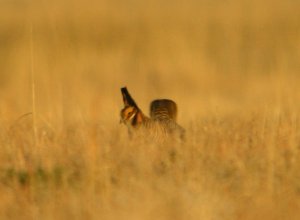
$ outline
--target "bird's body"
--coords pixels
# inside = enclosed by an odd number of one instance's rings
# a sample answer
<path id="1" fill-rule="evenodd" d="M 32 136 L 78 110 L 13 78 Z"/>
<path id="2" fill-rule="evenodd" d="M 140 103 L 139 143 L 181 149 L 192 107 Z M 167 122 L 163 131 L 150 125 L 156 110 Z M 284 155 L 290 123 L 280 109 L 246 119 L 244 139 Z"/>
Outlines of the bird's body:
<path id="1" fill-rule="evenodd" d="M 122 95 L 123 95 L 124 107 L 121 111 L 120 115 L 121 117 L 121 122 L 125 123 L 129 130 L 129 134 L 132 136 L 145 139 L 145 140 L 157 142 L 163 142 L 167 140 L 184 139 L 184 135 L 185 131 L 181 126 L 177 124 L 176 120 L 177 114 L 177 106 L 175 102 L 171 100 L 165 99 L 160 99 L 152 101 L 150 108 L 150 117 L 146 116 L 139 108 L 135 102 L 130 95 L 125 87 L 121 89 Z"/>
<path id="2" fill-rule="evenodd" d="M 150 105 L 150 117 L 153 119 L 161 121 L 170 120 L 170 119 L 176 122 L 177 118 L 177 106 L 175 102 L 171 100 L 167 99 L 159 99 L 152 101 Z"/>

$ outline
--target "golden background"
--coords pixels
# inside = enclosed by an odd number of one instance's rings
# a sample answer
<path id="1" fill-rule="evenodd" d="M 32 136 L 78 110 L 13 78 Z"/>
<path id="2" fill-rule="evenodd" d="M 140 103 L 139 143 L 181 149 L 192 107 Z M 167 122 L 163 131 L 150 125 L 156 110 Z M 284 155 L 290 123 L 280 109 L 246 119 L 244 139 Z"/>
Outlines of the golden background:
<path id="1" fill-rule="evenodd" d="M 234 0 L 144 1 L 133 0 L 77 1 L 0 0 L 0 219 L 238 219 L 298 219 L 300 204 L 300 160 L 299 156 L 300 138 L 299 100 L 300 66 L 300 2 L 291 0 L 283 1 Z M 129 142 L 125 126 L 119 125 L 119 112 L 123 105 L 119 89 L 125 85 L 143 111 L 148 114 L 149 103 L 155 98 L 171 98 L 177 102 L 179 109 L 179 122 L 187 131 L 187 141 L 181 146 L 173 146 L 177 159 L 169 159 L 169 149 Z"/>

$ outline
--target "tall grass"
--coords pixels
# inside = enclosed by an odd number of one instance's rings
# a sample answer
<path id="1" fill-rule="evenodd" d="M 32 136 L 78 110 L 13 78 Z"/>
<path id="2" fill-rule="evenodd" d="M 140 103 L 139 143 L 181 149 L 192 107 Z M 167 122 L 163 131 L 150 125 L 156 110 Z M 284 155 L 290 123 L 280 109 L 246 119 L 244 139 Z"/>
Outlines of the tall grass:
<path id="1" fill-rule="evenodd" d="M 186 1 L 114 1 L 0 1 L 0 195 L 0 219 L 240 219 L 298 219 L 300 202 L 299 148 L 300 138 L 299 96 L 300 25 L 299 3 L 292 1 Z M 179 107 L 179 122 L 187 131 L 187 141 L 181 145 L 177 144 L 161 146 L 128 140 L 126 128 L 118 124 L 122 101 L 119 88 L 126 85 L 145 114 L 152 99 L 159 98 L 170 98 L 176 101 Z"/>

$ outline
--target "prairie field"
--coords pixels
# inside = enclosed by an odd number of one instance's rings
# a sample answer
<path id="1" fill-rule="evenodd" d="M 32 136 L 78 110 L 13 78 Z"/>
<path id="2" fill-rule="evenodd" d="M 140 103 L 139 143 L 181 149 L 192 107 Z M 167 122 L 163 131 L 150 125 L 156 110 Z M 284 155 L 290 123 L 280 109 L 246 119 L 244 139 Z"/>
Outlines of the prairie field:
<path id="1" fill-rule="evenodd" d="M 0 0 L 0 219 L 36 220 L 71 219 L 191 220 L 265 220 L 300 219 L 300 18 L 300 2 L 292 0 L 232 0 L 224 1 L 212 0 L 164 1 L 78 0 L 74 1 Z M 172 98 L 178 105 L 178 123 L 187 130 L 185 143 L 156 144 L 129 139 L 126 126 L 119 124 L 119 113 L 123 105 L 120 90 L 123 85 L 127 88 L 144 113 L 148 114 L 149 103 L 156 98 Z"/>

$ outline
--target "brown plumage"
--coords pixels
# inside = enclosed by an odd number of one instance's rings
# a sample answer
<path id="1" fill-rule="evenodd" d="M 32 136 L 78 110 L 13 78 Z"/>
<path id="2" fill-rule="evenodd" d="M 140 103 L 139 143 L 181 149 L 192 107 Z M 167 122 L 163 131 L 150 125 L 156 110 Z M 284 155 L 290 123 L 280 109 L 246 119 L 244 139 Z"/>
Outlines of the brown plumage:
<path id="1" fill-rule="evenodd" d="M 130 136 L 141 136 L 149 140 L 159 142 L 172 139 L 184 139 L 184 135 L 185 131 L 181 126 L 177 124 L 176 120 L 177 114 L 177 106 L 175 102 L 171 100 L 165 99 L 161 99 L 152 101 L 150 107 L 150 118 L 145 115 L 140 109 L 129 93 L 126 87 L 120 89 L 123 97 L 124 107 L 120 113 L 121 118 L 121 122 L 127 125 L 129 132 Z"/>
<path id="2" fill-rule="evenodd" d="M 171 100 L 167 99 L 158 99 L 153 101 L 152 101 L 150 105 L 150 116 L 151 118 L 163 121 L 166 119 L 171 119 L 175 121 L 176 123 L 177 117 L 177 106 L 175 102 Z"/>

